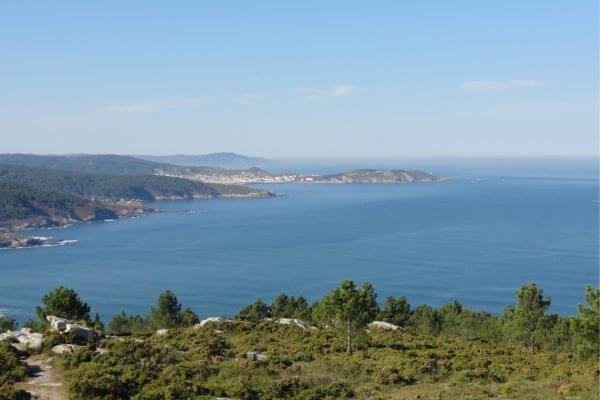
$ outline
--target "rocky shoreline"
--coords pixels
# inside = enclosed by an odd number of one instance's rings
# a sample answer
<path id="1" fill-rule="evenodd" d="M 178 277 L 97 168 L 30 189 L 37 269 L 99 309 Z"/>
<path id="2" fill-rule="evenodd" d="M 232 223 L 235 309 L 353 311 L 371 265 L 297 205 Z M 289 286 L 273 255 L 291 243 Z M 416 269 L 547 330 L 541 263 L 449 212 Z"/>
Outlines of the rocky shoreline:
<path id="1" fill-rule="evenodd" d="M 110 215 L 97 215 L 93 214 L 81 219 L 70 217 L 35 217 L 24 220 L 16 220 L 0 221 L 0 249 L 13 249 L 58 246 L 76 242 L 76 240 L 57 240 L 51 237 L 26 236 L 17 234 L 18 232 L 65 227 L 75 224 L 108 221 L 114 221 L 118 219 L 133 218 L 161 211 L 147 206 L 143 202 L 134 200 L 114 202 L 102 202 L 103 206 L 111 211 Z M 226 199 L 239 198 L 261 198 L 276 197 L 277 195 L 268 191 L 259 191 L 240 194 L 230 193 L 221 194 L 218 198 Z M 157 197 L 157 200 L 185 200 L 185 197 L 177 196 Z M 192 198 L 200 200 L 214 199 L 215 197 L 196 195 Z"/>
<path id="2" fill-rule="evenodd" d="M 16 249 L 20 248 L 43 247 L 63 245 L 76 242 L 76 240 L 56 240 L 51 237 L 28 237 L 15 235 L 14 233 L 8 232 L 0 232 L 0 249 Z"/>
<path id="3" fill-rule="evenodd" d="M 58 240 L 51 237 L 39 236 L 23 236 L 16 233 L 18 232 L 65 227 L 79 223 L 85 223 L 105 221 L 111 221 L 124 218 L 133 218 L 158 211 L 158 210 L 147 206 L 138 201 L 120 201 L 122 202 L 106 203 L 102 204 L 111 211 L 110 215 L 98 215 L 94 214 L 78 219 L 71 216 L 52 217 L 48 216 L 44 217 L 34 217 L 23 220 L 9 220 L 0 222 L 0 249 L 14 249 L 40 247 L 58 246 L 76 242 L 76 240 Z"/>

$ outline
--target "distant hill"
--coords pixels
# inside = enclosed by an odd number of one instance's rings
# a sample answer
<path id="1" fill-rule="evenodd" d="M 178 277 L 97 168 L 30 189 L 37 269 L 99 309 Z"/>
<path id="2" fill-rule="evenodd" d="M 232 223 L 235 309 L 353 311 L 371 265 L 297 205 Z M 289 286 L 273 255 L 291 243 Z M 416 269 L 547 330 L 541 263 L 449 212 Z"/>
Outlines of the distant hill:
<path id="1" fill-rule="evenodd" d="M 165 174 L 182 177 L 197 174 L 209 174 L 226 176 L 240 173 L 240 170 L 232 170 L 215 166 L 198 166 L 176 165 L 163 162 L 158 162 L 131 156 L 103 154 L 93 155 L 86 154 L 68 155 L 44 155 L 22 154 L 0 154 L 0 164 L 7 164 L 48 169 L 82 172 L 96 174 L 121 175 L 150 175 Z M 250 168 L 252 172 L 257 168 Z"/>
<path id="2" fill-rule="evenodd" d="M 0 163 L 50 169 L 65 170 L 81 172 L 120 175 L 153 175 L 158 168 L 169 168 L 169 165 L 149 161 L 134 157 L 118 155 L 90 155 L 86 154 L 64 155 L 44 155 L 22 154 L 0 154 Z"/>
<path id="3" fill-rule="evenodd" d="M 179 155 L 157 156 L 135 156 L 143 159 L 156 162 L 188 166 L 212 166 L 236 170 L 240 170 L 247 169 L 252 167 L 267 168 L 278 164 L 278 161 L 259 157 L 252 157 L 229 152 L 223 152 L 200 155 Z"/>
<path id="4" fill-rule="evenodd" d="M 335 183 L 378 183 L 382 184 L 393 183 L 432 182 L 440 181 L 441 179 L 427 172 L 416 170 L 384 170 L 362 169 L 342 173 L 322 176 L 314 180 Z"/>
<path id="5" fill-rule="evenodd" d="M 0 221 L 32 219 L 45 219 L 67 221 L 75 221 L 117 218 L 115 211 L 84 198 L 70 194 L 36 188 L 25 185 L 8 182 L 0 182 Z"/>
<path id="6" fill-rule="evenodd" d="M 8 182 L 28 185 L 28 186 L 42 189 L 68 193 L 88 198 L 116 200 L 123 199 L 129 200 L 136 199 L 148 201 L 160 199 L 181 199 L 231 197 L 235 196 L 246 197 L 270 196 L 269 191 L 242 186 L 231 185 L 225 188 L 220 185 L 213 185 L 191 180 L 173 177 L 149 175 L 135 175 L 131 176 L 119 175 L 95 174 L 71 171 L 0 164 L 0 182 Z"/>

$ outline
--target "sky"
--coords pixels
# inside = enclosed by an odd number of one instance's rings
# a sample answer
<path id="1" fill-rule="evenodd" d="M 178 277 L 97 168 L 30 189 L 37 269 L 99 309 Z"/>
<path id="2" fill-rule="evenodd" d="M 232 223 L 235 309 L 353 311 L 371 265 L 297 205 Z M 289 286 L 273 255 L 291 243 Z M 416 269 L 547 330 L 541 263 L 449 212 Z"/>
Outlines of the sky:
<path id="1" fill-rule="evenodd" d="M 202 1 L 7 1 L 0 2 L 0 152 L 51 153 L 196 154 L 225 151 L 276 158 L 295 157 L 515 156 L 586 155 L 598 153 L 598 4 L 597 0 L 459 1 Z"/>

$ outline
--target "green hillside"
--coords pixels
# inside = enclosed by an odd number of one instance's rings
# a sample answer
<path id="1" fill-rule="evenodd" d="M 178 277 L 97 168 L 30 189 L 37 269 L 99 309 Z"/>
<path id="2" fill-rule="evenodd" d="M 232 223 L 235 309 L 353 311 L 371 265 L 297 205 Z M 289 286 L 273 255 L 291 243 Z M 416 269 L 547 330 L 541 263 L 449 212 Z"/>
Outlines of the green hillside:
<path id="1" fill-rule="evenodd" d="M 134 157 L 117 155 L 89 155 L 85 154 L 77 155 L 44 155 L 22 154 L 0 154 L 0 163 L 48 169 L 64 170 L 100 174 L 127 175 L 153 175 L 156 168 L 169 168 L 169 164 L 158 163 Z"/>
<path id="2" fill-rule="evenodd" d="M 83 197 L 114 200 L 123 199 L 136 199 L 148 201 L 165 198 L 183 198 L 190 199 L 195 197 L 208 198 L 219 198 L 223 192 L 228 195 L 253 195 L 257 196 L 268 195 L 268 191 L 238 186 L 223 187 L 219 185 L 212 185 L 180 178 L 149 175 L 138 175 L 132 176 L 83 173 L 79 172 L 27 167 L 4 164 L 0 164 L 0 181 L 24 184 L 32 187 L 61 192 L 65 192 Z"/>
<path id="3" fill-rule="evenodd" d="M 63 218 L 77 220 L 81 220 L 87 218 L 115 218 L 116 214 L 110 210 L 81 197 L 72 194 L 36 188 L 24 185 L 7 182 L 0 182 L 0 221 L 28 219 L 38 217 L 47 218 Z"/>

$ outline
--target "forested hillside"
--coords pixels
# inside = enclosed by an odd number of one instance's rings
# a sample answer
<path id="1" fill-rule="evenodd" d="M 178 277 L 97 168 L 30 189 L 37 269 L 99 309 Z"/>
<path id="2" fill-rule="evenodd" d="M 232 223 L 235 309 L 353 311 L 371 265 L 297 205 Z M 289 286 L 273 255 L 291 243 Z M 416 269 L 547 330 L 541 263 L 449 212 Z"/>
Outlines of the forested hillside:
<path id="1" fill-rule="evenodd" d="M 74 194 L 82 197 L 114 200 L 123 199 L 136 199 L 150 201 L 157 199 L 184 198 L 213 198 L 220 197 L 222 192 L 228 195 L 234 194 L 264 196 L 269 195 L 267 191 L 238 186 L 223 187 L 218 185 L 214 186 L 197 181 L 172 177 L 148 175 L 114 175 L 83 173 L 79 172 L 27 167 L 4 164 L 0 164 L 0 181 L 24 184 L 32 187 Z"/>
<path id="2" fill-rule="evenodd" d="M 150 175 L 154 174 L 156 168 L 160 167 L 164 168 L 169 166 L 169 164 L 159 163 L 134 157 L 117 155 L 89 155 L 85 154 L 65 155 L 44 155 L 22 154 L 0 154 L 0 163 L 49 169 L 64 170 L 93 173 L 120 175 Z"/>
<path id="3" fill-rule="evenodd" d="M 0 221 L 35 218 L 37 217 L 46 218 L 63 218 L 67 219 L 80 220 L 88 218 L 116 218 L 115 212 L 81 197 L 66 193 L 36 188 L 24 185 L 0 181 Z"/>

